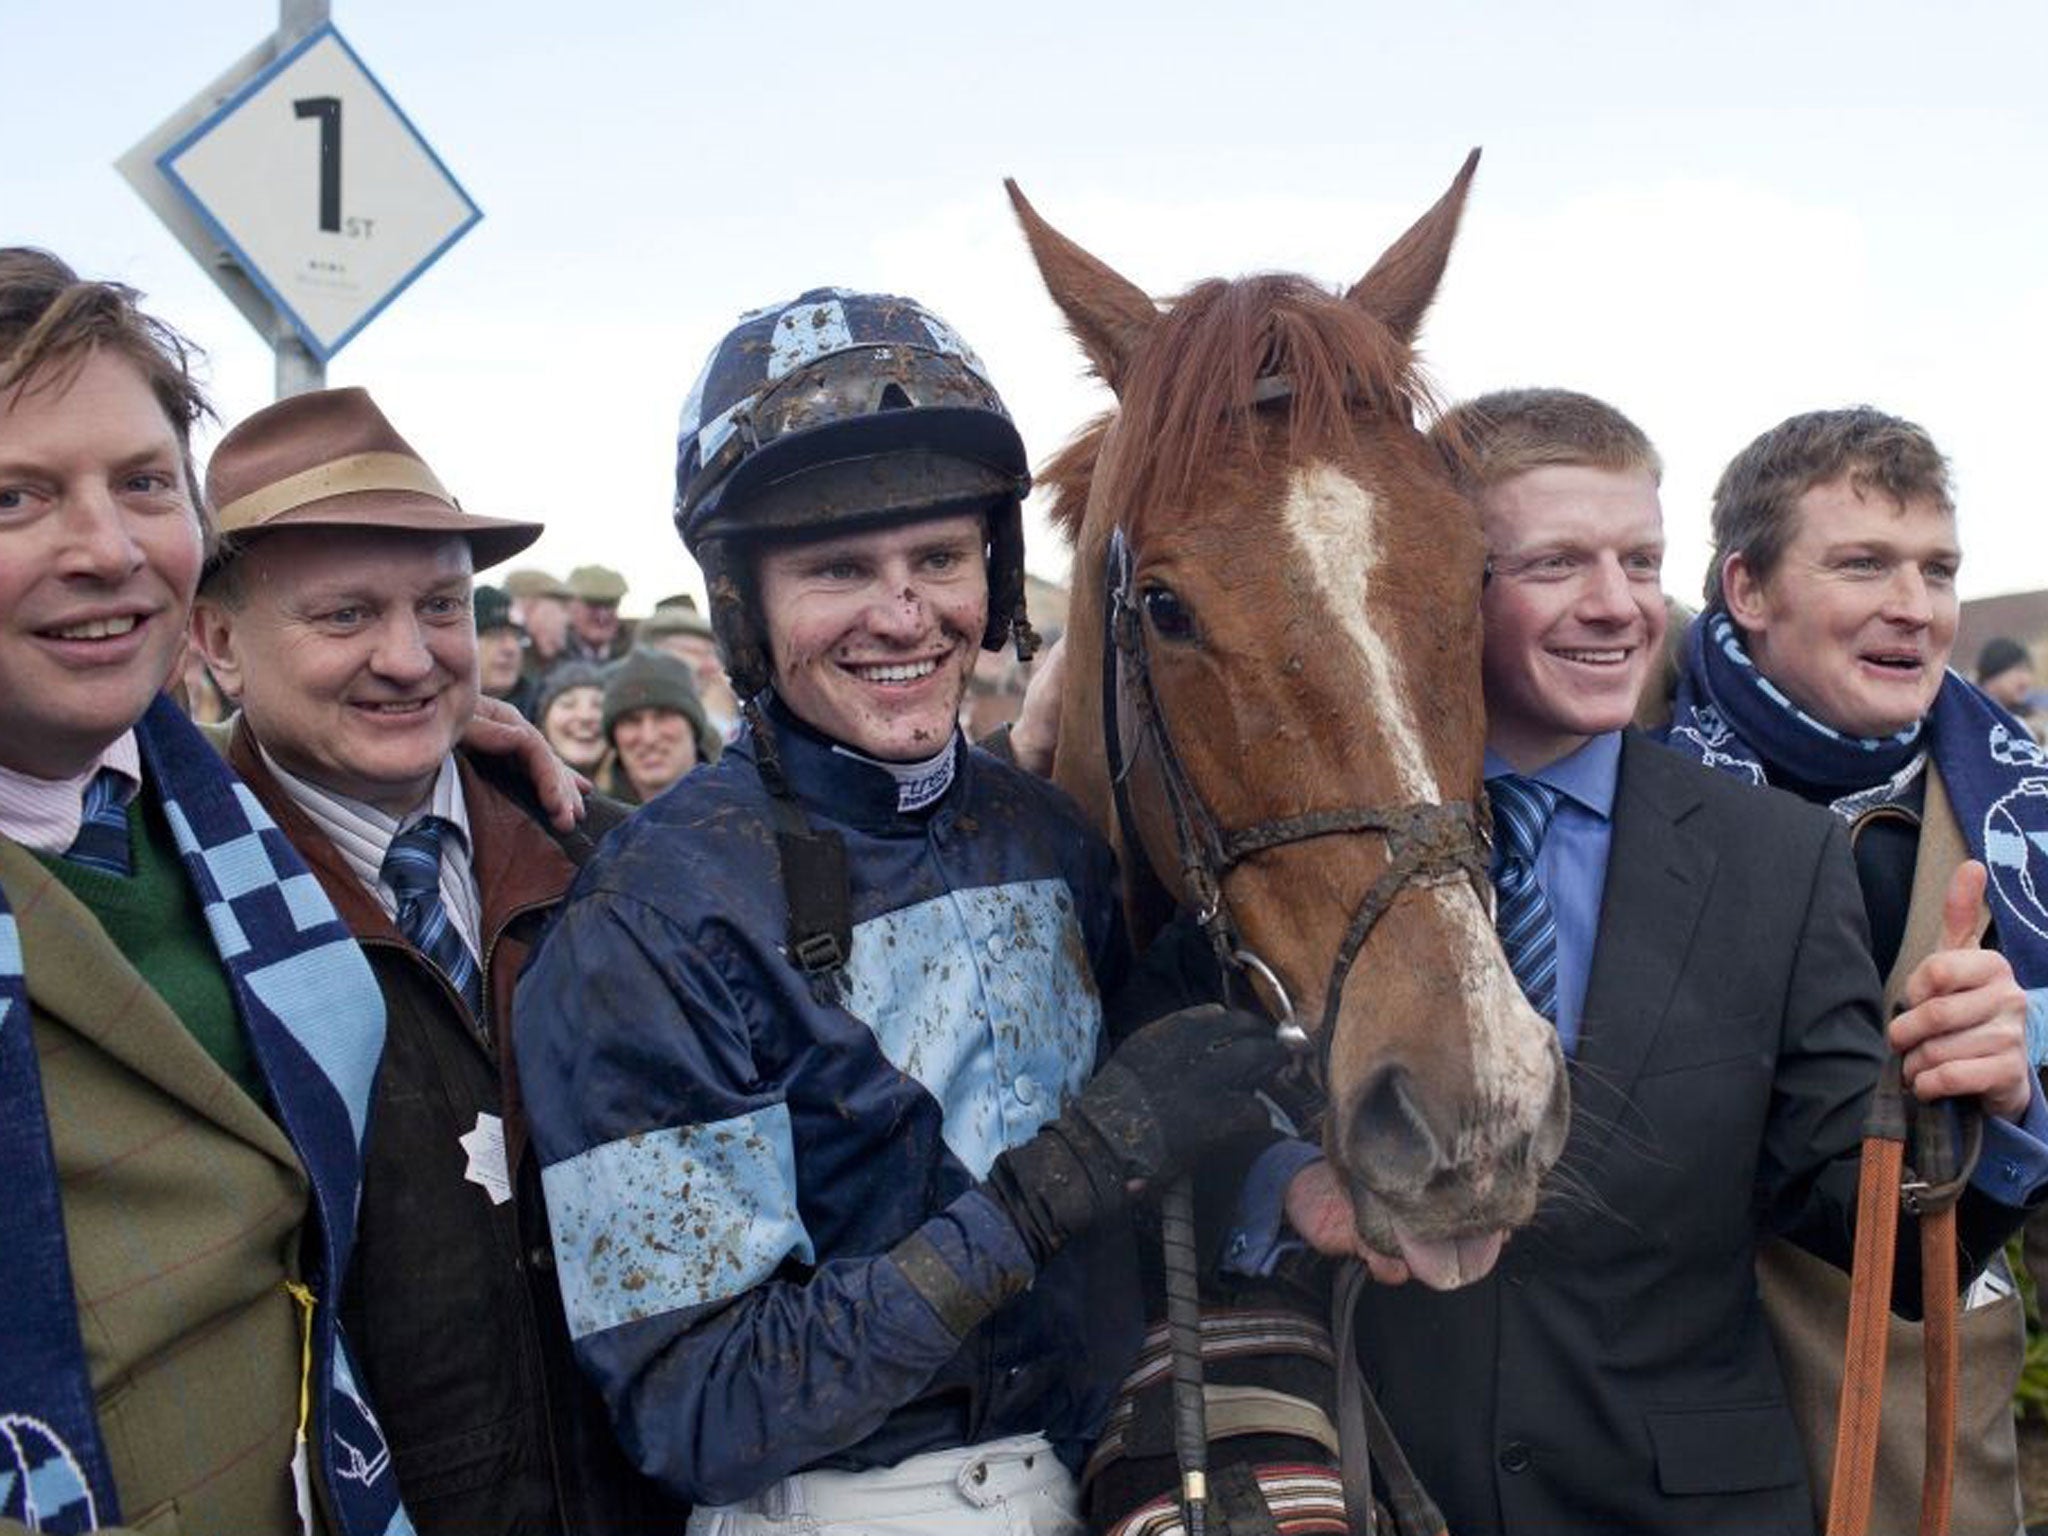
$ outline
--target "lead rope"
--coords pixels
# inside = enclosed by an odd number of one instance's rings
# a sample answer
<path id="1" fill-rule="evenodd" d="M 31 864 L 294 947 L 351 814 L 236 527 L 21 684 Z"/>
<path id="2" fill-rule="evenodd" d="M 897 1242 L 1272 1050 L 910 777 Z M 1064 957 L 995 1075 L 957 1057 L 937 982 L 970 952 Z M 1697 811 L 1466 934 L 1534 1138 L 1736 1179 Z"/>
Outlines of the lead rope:
<path id="1" fill-rule="evenodd" d="M 1911 1106 L 1904 1092 L 1901 1057 L 1888 1051 L 1867 1120 L 1861 1156 L 1848 1333 L 1826 1527 L 1827 1536 L 1866 1536 L 1870 1522 L 1887 1351 L 1889 1306 L 1900 1208 L 1919 1217 L 1926 1402 L 1926 1448 L 1919 1530 L 1922 1536 L 1947 1536 L 1950 1526 L 1954 1468 L 1957 1371 L 1958 1270 L 1956 1252 L 1956 1203 L 1982 1150 L 1982 1111 L 1974 1103 L 1956 1106 L 1962 1137 L 1944 1106 Z M 1910 1178 L 1903 1162 L 1910 1121 L 1916 1158 Z"/>

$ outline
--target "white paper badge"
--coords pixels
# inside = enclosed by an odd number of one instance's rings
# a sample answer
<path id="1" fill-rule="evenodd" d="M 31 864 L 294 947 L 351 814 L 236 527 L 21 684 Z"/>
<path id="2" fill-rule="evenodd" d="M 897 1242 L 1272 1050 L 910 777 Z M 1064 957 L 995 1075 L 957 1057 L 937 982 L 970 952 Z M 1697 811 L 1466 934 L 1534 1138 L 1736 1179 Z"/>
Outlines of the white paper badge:
<path id="1" fill-rule="evenodd" d="M 499 1116 L 479 1111 L 475 1128 L 458 1139 L 468 1156 L 465 1178 L 483 1188 L 494 1205 L 506 1203 L 511 1197 L 503 1124 Z"/>

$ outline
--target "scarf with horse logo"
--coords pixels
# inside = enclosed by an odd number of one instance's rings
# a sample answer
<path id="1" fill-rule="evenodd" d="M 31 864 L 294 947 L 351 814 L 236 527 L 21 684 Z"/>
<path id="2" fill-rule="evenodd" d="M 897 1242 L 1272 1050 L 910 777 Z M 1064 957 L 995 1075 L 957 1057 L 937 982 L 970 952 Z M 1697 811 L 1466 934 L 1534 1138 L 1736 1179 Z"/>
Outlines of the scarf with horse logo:
<path id="1" fill-rule="evenodd" d="M 1988 896 L 2002 950 L 2023 987 L 2048 985 L 2048 756 L 2004 710 L 1953 672 L 1947 673 L 1928 715 L 1897 735 L 1875 739 L 1847 736 L 1806 714 L 1756 668 L 1726 611 L 1709 610 L 1687 632 L 1667 744 L 1706 764 L 1762 785 L 1773 771 L 1830 792 L 1832 809 L 1851 820 L 1873 805 L 1893 799 L 1932 755 L 1970 851 L 1989 871 Z"/>
<path id="2" fill-rule="evenodd" d="M 249 791 L 171 701 L 159 697 L 136 729 L 141 752 L 227 976 L 249 1045 L 269 1091 L 274 1114 L 309 1175 L 318 1241 L 308 1245 L 309 1282 L 320 1297 L 311 1327 L 311 1436 L 341 1536 L 394 1536 L 410 1532 L 381 1430 L 358 1388 L 336 1320 L 338 1289 L 353 1243 L 365 1116 L 384 1036 L 383 1002 L 367 962 L 307 868 Z M 0 1516 L 46 1532 L 85 1532 L 121 1522 L 116 1492 L 98 1424 L 65 1244 L 61 1196 L 30 1027 L 30 1004 L 18 928 L 0 893 L 0 1161 L 9 1185 L 0 1204 L 0 1294 L 8 1298 L 7 1344 L 0 1361 Z"/>

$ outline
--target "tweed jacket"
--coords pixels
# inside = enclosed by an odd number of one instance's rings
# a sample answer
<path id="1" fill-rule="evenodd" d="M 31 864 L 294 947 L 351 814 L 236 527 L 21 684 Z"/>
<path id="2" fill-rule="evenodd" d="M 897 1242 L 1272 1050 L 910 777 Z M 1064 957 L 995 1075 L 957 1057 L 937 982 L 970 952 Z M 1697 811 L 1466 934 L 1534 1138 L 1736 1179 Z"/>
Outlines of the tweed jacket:
<path id="1" fill-rule="evenodd" d="M 599 837 L 626 816 L 622 807 L 594 800 L 586 825 L 559 837 L 543 825 L 538 811 L 458 755 L 481 907 L 486 1029 L 474 1027 L 448 981 L 404 936 L 326 836 L 286 793 L 261 756 L 244 721 L 233 732 L 228 759 L 300 853 L 369 959 L 386 1003 L 387 1038 L 374 1089 L 356 1251 L 342 1300 L 343 1317 L 391 1445 L 401 1491 L 420 1536 L 597 1536 L 679 1525 L 681 1516 L 617 1452 L 602 1401 L 573 1365 L 535 1168 L 520 1169 L 526 1144 L 514 1073 L 506 1068 L 513 985 L 529 950 Z M 482 1142 L 504 1134 L 505 1159 L 494 1163 Z M 511 1184 L 489 1187 L 492 1173 L 508 1173 Z"/>
<path id="2" fill-rule="evenodd" d="M 2012 1403 L 2025 1359 L 2025 1328 L 2022 1299 L 2011 1292 L 1966 1310 L 1959 1319 L 1957 1437 L 1952 1526 L 1957 1531 L 2005 1532 L 2017 1528 L 2021 1515 L 2017 1441 Z M 1760 1252 L 1758 1272 L 1765 1309 L 1801 1429 L 1818 1526 L 1824 1523 L 1835 1443 L 1848 1313 L 1847 1276 L 1787 1243 L 1773 1241 Z M 1920 1323 L 1894 1316 L 1889 1319 L 1885 1387 L 1870 1528 L 1873 1536 L 1909 1536 L 1918 1530 L 1925 1437 L 1924 1348 Z M 1887 1003 L 1902 993 L 1907 976 L 1937 945 L 1946 884 L 1968 852 L 1935 764 L 1929 760 L 1904 938 L 1886 983 Z M 1866 823 L 1861 818 L 1851 832 L 1852 842 Z M 1890 808 L 1869 815 L 1899 815 Z"/>
<path id="3" fill-rule="evenodd" d="M 91 1383 L 114 1480 L 130 1528 L 151 1532 L 291 1536 L 299 1530 L 290 1477 L 299 1390 L 300 1340 L 296 1309 L 284 1286 L 298 1275 L 300 1232 L 310 1209 L 308 1179 L 290 1143 L 264 1110 L 213 1060 L 110 940 L 96 918 L 30 852 L 0 837 L 0 884 L 19 925 L 33 1033 L 63 1202 L 65 1231 Z"/>

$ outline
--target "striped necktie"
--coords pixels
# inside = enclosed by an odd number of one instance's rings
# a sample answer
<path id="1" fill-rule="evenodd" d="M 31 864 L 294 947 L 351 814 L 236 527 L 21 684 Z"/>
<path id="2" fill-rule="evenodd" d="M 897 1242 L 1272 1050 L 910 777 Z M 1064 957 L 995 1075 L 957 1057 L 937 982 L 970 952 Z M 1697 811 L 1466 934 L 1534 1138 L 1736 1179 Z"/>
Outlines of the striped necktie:
<path id="1" fill-rule="evenodd" d="M 127 807 L 130 779 L 113 768 L 102 768 L 92 777 L 82 795 L 81 822 L 76 838 L 63 855 L 68 861 L 124 877 L 132 874 Z"/>
<path id="2" fill-rule="evenodd" d="M 381 876 L 391 887 L 397 899 L 397 923 L 403 935 L 443 973 L 463 1000 L 480 1032 L 488 1039 L 478 964 L 462 936 L 452 923 L 440 893 L 441 844 L 444 834 L 455 832 L 453 825 L 441 817 L 426 816 L 392 840 L 381 867 Z"/>
<path id="3" fill-rule="evenodd" d="M 1557 939 L 1555 920 L 1549 899 L 1536 878 L 1536 859 L 1557 804 L 1559 792 L 1530 778 L 1511 774 L 1487 780 L 1495 832 L 1492 876 L 1498 895 L 1496 927 L 1512 969 L 1531 1005 L 1547 1018 L 1556 1018 Z"/>

